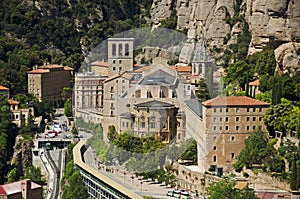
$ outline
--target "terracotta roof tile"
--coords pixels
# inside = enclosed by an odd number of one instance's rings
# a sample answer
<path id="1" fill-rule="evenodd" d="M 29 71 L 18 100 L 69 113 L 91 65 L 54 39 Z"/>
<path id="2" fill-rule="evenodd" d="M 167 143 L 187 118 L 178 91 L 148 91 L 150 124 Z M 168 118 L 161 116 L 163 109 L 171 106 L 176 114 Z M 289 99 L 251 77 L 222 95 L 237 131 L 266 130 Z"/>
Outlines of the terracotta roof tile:
<path id="1" fill-rule="evenodd" d="M 0 90 L 9 90 L 9 88 L 5 87 L 0 85 Z"/>
<path id="2" fill-rule="evenodd" d="M 41 69 L 47 69 L 60 68 L 64 67 L 64 66 L 56 64 L 51 64 L 49 65 L 45 65 L 38 67 Z"/>
<path id="3" fill-rule="evenodd" d="M 51 71 L 48 69 L 37 69 L 35 70 L 30 71 L 27 73 L 32 74 L 39 74 L 44 73 L 48 73 Z"/>
<path id="4" fill-rule="evenodd" d="M 177 70 L 179 72 L 191 72 L 191 66 L 172 66 L 170 67 L 174 70 Z"/>
<path id="5" fill-rule="evenodd" d="M 64 70 L 73 71 L 74 69 L 73 68 L 68 66 L 64 66 Z"/>
<path id="6" fill-rule="evenodd" d="M 19 102 L 15 100 L 9 99 L 8 102 L 10 105 L 18 105 L 19 103 Z"/>
<path id="7" fill-rule="evenodd" d="M 209 100 L 203 102 L 201 103 L 205 106 L 243 106 L 251 106 L 260 105 L 267 106 L 271 104 L 264 102 L 245 96 L 226 96 L 224 97 L 219 97 Z"/>
<path id="8" fill-rule="evenodd" d="M 0 186 L 0 195 L 6 195 L 7 194 L 3 187 L 4 186 Z"/>
<path id="9" fill-rule="evenodd" d="M 259 86 L 260 84 L 259 80 L 257 80 L 259 79 L 255 80 L 251 82 L 249 82 L 249 85 L 252 86 Z"/>
<path id="10" fill-rule="evenodd" d="M 19 181 L 15 182 L 6 184 L 0 186 L 4 190 L 6 195 L 9 195 L 21 192 L 21 182 L 23 181 Z M 41 187 L 41 185 L 39 185 L 31 181 L 31 189 L 35 189 Z"/>

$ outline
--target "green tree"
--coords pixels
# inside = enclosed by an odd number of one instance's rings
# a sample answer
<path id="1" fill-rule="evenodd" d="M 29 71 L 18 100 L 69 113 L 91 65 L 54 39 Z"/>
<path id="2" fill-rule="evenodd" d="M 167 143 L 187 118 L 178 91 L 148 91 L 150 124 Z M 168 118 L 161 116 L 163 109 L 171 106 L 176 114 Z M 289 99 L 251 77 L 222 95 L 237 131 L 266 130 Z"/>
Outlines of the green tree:
<path id="1" fill-rule="evenodd" d="M 75 138 L 76 137 L 78 136 L 78 129 L 74 126 L 76 125 L 73 125 L 71 131 L 71 132 Z"/>
<path id="2" fill-rule="evenodd" d="M 19 177 L 17 174 L 17 168 L 12 168 L 14 169 L 10 170 L 9 174 L 8 172 L 8 177 L 7 182 L 13 182 L 18 181 Z"/>
<path id="3" fill-rule="evenodd" d="M 204 101 L 210 99 L 210 95 L 207 84 L 206 83 L 204 79 L 202 78 L 200 78 L 198 82 L 197 82 L 195 86 L 196 86 L 196 97 L 199 99 L 197 100 Z"/>
<path id="4" fill-rule="evenodd" d="M 69 118 L 73 116 L 72 104 L 71 99 L 72 98 L 68 98 L 65 103 L 64 106 L 64 114 L 67 115 L 65 116 Z"/>
<path id="5" fill-rule="evenodd" d="M 35 167 L 32 165 L 28 167 L 27 166 L 25 173 L 24 179 L 26 178 L 30 179 L 35 182 L 39 184 L 44 184 L 44 180 L 43 182 L 42 177 L 41 171 L 39 167 Z"/>
<path id="6" fill-rule="evenodd" d="M 250 133 L 252 134 L 245 140 L 245 145 L 241 152 L 240 152 L 238 161 L 234 164 L 234 166 L 237 171 L 241 171 L 244 166 L 248 168 L 251 168 L 253 164 L 262 164 L 263 161 L 268 151 L 266 150 L 268 141 L 267 138 L 266 134 L 260 131 L 257 131 L 257 132 Z"/>
<path id="7" fill-rule="evenodd" d="M 271 103 L 271 95 L 269 91 L 266 91 L 266 92 L 258 94 L 255 95 L 255 99 L 256 99 L 263 102 Z"/>
<path id="8" fill-rule="evenodd" d="M 297 167 L 296 160 L 296 156 L 294 155 L 293 161 L 291 167 L 291 172 L 290 185 L 291 190 L 298 190 L 297 181 Z"/>
<path id="9" fill-rule="evenodd" d="M 293 110 L 293 105 L 290 103 L 279 103 L 281 104 L 273 105 L 265 112 L 265 113 L 263 117 L 264 122 L 266 125 L 271 136 L 274 136 L 276 131 L 284 132 L 283 133 L 284 136 L 286 134 L 286 130 L 288 126 L 288 123 L 290 115 Z"/>
<path id="10" fill-rule="evenodd" d="M 223 82 L 227 85 L 229 85 L 231 83 L 237 83 L 238 86 L 244 89 L 247 81 L 248 71 L 249 73 L 249 77 L 251 77 L 253 76 L 253 72 L 250 67 L 248 63 L 242 60 L 237 61 L 237 62 L 230 64 L 228 68 L 226 68 L 225 73 L 226 71 L 225 82 Z"/>
<path id="11" fill-rule="evenodd" d="M 108 132 L 107 136 L 110 141 L 112 141 L 116 138 L 117 134 L 116 129 L 115 131 L 115 126 L 114 125 L 110 125 L 108 128 Z"/>
<path id="12" fill-rule="evenodd" d="M 180 157 L 180 159 L 184 160 L 188 160 L 192 161 L 192 164 L 197 164 L 197 144 L 196 140 L 193 140 L 190 144 L 190 145 L 184 152 Z M 183 148 L 179 148 L 181 149 Z M 179 150 L 181 151 L 183 150 Z"/>
<path id="13" fill-rule="evenodd" d="M 7 158 L 7 148 L 8 138 L 10 123 L 10 111 L 8 102 L 6 97 L 0 94 L 0 113 L 1 111 L 0 118 L 0 183 L 3 183 L 4 179 L 5 169 Z"/>
<path id="14" fill-rule="evenodd" d="M 212 182 L 208 189 L 208 199 L 254 199 L 258 199 L 255 195 L 254 191 L 249 189 L 241 190 L 235 188 L 236 183 L 233 179 L 226 177 L 227 178 L 223 178 L 221 181 L 217 182 Z"/>
<path id="15" fill-rule="evenodd" d="M 293 106 L 293 110 L 292 111 L 287 119 L 288 124 L 287 125 L 287 129 L 290 131 L 295 131 L 296 133 L 296 137 L 299 138 L 300 138 L 300 108 L 297 106 Z"/>

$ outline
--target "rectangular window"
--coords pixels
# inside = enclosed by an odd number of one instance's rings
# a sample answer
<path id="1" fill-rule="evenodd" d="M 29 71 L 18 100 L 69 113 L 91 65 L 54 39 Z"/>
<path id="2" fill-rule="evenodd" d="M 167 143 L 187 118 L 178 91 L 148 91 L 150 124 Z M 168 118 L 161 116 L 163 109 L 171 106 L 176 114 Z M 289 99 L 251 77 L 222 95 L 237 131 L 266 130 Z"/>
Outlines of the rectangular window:
<path id="1" fill-rule="evenodd" d="M 262 108 L 259 108 L 259 112 L 262 112 Z"/>
<path id="2" fill-rule="evenodd" d="M 239 126 L 236 126 L 236 131 L 240 130 L 239 129 Z"/>
<path id="3" fill-rule="evenodd" d="M 141 122 L 141 128 L 145 128 L 145 122 Z"/>
<path id="4" fill-rule="evenodd" d="M 248 121 L 251 119 L 248 117 L 245 119 Z"/>
<path id="5" fill-rule="evenodd" d="M 216 162 L 217 160 L 217 156 L 215 154 L 213 157 L 213 162 Z"/>
<path id="6" fill-rule="evenodd" d="M 222 130 L 222 126 L 219 127 L 220 131 Z"/>
<path id="7" fill-rule="evenodd" d="M 216 108 L 214 108 L 214 113 L 216 113 Z"/>
<path id="8" fill-rule="evenodd" d="M 250 126 L 247 126 L 246 129 L 248 132 L 250 130 Z"/>
<path id="9" fill-rule="evenodd" d="M 222 117 L 220 117 L 220 122 L 222 122 Z"/>
<path id="10" fill-rule="evenodd" d="M 150 124 L 150 128 L 156 128 L 156 122 L 155 121 L 151 121 Z"/>
<path id="11" fill-rule="evenodd" d="M 253 117 L 253 121 L 256 121 L 256 117 Z"/>
<path id="12" fill-rule="evenodd" d="M 222 112 L 222 108 L 218 109 L 221 111 L 219 112 Z"/>
<path id="13" fill-rule="evenodd" d="M 239 122 L 239 117 L 236 117 L 236 122 Z"/>
<path id="14" fill-rule="evenodd" d="M 253 108 L 253 112 L 257 111 L 256 110 L 256 108 Z"/>
<path id="15" fill-rule="evenodd" d="M 213 126 L 213 130 L 216 130 L 218 128 L 215 126 Z"/>
<path id="16" fill-rule="evenodd" d="M 256 126 L 253 126 L 253 130 L 257 129 L 256 128 Z"/>
<path id="17" fill-rule="evenodd" d="M 247 108 L 247 112 L 249 112 L 249 108 Z"/>
<path id="18" fill-rule="evenodd" d="M 225 120 L 227 123 L 229 120 L 227 116 Z"/>
<path id="19" fill-rule="evenodd" d="M 230 111 L 228 110 L 230 109 L 226 108 L 226 112 Z"/>
<path id="20" fill-rule="evenodd" d="M 236 108 L 236 112 L 238 113 L 239 112 L 239 108 Z"/>
<path id="21" fill-rule="evenodd" d="M 235 154 L 233 153 L 231 153 L 231 158 L 234 159 L 235 158 Z"/>
<path id="22" fill-rule="evenodd" d="M 216 122 L 216 117 L 214 117 L 213 121 Z"/>
<path id="23" fill-rule="evenodd" d="M 225 126 L 225 130 L 228 131 L 229 127 L 230 126 Z"/>
<path id="24" fill-rule="evenodd" d="M 262 121 L 262 117 L 259 117 L 259 121 Z"/>

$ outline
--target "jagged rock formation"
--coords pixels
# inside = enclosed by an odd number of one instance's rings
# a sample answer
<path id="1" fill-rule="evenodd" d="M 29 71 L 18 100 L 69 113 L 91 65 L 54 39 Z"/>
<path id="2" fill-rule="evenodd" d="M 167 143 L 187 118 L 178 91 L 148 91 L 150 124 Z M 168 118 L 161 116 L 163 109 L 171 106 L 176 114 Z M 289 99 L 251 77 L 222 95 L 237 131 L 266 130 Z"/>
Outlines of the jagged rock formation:
<path id="1" fill-rule="evenodd" d="M 11 161 L 11 165 L 15 165 L 17 169 L 18 174 L 20 175 L 24 175 L 26 168 L 32 164 L 32 155 L 33 141 L 31 140 L 29 140 L 20 135 L 19 134 L 16 138 L 16 143 L 14 147 L 14 152 L 13 157 Z"/>
<path id="2" fill-rule="evenodd" d="M 156 24 L 163 19 L 170 16 L 171 9 L 177 10 L 177 29 L 182 30 L 187 29 L 187 34 L 189 39 L 183 48 L 180 55 L 180 61 L 186 62 L 190 61 L 187 55 L 194 50 L 194 40 L 199 40 L 202 33 L 205 35 L 208 47 L 213 54 L 211 55 L 216 59 L 221 56 L 224 49 L 231 44 L 237 43 L 237 36 L 242 33 L 243 24 L 237 20 L 229 21 L 236 16 L 237 12 L 244 17 L 249 26 L 249 30 L 252 37 L 249 47 L 248 53 L 251 54 L 261 50 L 267 43 L 272 42 L 277 44 L 287 44 L 279 47 L 276 51 L 278 64 L 278 68 L 283 71 L 287 71 L 292 72 L 296 70 L 295 68 L 300 68 L 299 64 L 295 48 L 300 42 L 300 7 L 295 0 L 204 0 L 174 0 L 175 7 L 170 7 L 170 0 L 155 0 L 152 5 L 152 9 L 162 7 L 166 12 L 162 16 L 158 11 L 150 13 L 152 22 Z M 211 50 L 217 48 L 221 51 L 216 53 L 214 50 Z"/>
<path id="3" fill-rule="evenodd" d="M 257 52 L 255 51 L 262 49 L 263 46 L 271 40 L 274 40 L 280 42 L 287 42 L 296 41 L 300 42 L 300 8 L 298 4 L 293 0 L 274 0 L 272 1 L 264 0 L 247 1 L 252 4 L 246 6 L 250 6 L 251 10 L 248 17 L 250 29 L 252 34 L 252 40 L 250 46 L 249 53 Z"/>
<path id="4" fill-rule="evenodd" d="M 275 51 L 275 56 L 277 64 L 277 70 L 282 72 L 286 72 L 292 75 L 296 73 L 294 72 L 300 71 L 300 54 L 297 54 L 298 51 L 299 53 L 300 47 L 300 43 L 292 42 L 288 42 L 290 43 L 286 43 L 278 47 Z"/>

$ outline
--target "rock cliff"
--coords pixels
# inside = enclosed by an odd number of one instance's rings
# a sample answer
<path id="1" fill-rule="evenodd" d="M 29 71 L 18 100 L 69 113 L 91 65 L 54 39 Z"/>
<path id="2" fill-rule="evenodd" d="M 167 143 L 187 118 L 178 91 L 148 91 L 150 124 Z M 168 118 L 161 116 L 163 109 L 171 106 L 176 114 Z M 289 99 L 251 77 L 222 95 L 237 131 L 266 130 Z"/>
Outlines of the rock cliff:
<path id="1" fill-rule="evenodd" d="M 299 63 L 299 56 L 296 52 L 299 47 L 300 39 L 300 7 L 295 0 L 204 0 L 172 0 L 155 0 L 153 2 L 151 16 L 152 23 L 157 24 L 163 19 L 169 17 L 172 9 L 177 11 L 177 29 L 182 30 L 187 29 L 187 33 L 189 40 L 183 49 L 180 57 L 185 57 L 180 61 L 185 61 L 189 57 L 184 56 L 195 47 L 194 42 L 198 40 L 203 32 L 205 36 L 208 47 L 212 52 L 213 57 L 217 59 L 229 45 L 237 43 L 237 37 L 242 31 L 244 25 L 239 18 L 243 17 L 249 27 L 249 30 L 252 37 L 249 45 L 248 54 L 252 54 L 262 49 L 267 43 L 271 42 L 276 43 L 277 60 L 279 69 L 291 71 L 290 68 L 300 68 Z M 211 49 L 221 49 L 217 53 Z M 287 51 L 289 55 L 286 55 Z"/>

